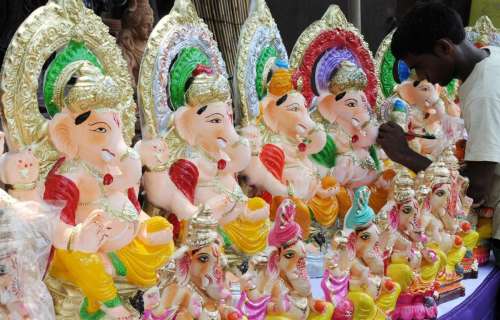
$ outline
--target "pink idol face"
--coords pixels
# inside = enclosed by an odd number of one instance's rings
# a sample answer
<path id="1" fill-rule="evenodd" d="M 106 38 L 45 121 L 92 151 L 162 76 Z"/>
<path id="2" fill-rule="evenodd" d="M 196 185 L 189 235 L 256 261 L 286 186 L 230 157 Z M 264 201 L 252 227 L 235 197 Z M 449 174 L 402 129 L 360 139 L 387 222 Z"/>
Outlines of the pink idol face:
<path id="1" fill-rule="evenodd" d="M 305 99 L 299 92 L 293 92 L 278 98 L 273 102 L 268 105 L 265 111 L 268 115 L 269 121 L 274 122 L 272 126 L 276 128 L 277 131 L 284 135 L 294 139 L 298 136 L 302 136 L 310 130 L 312 122 L 305 106 Z"/>
<path id="2" fill-rule="evenodd" d="M 127 148 L 123 137 L 121 128 L 122 126 L 120 116 L 117 112 L 103 112 L 91 111 L 89 115 L 85 117 L 82 115 L 78 116 L 73 124 L 74 135 L 72 137 L 78 146 L 78 154 L 79 158 L 86 160 L 92 163 L 104 163 L 118 165 L 120 157 L 126 152 Z"/>
<path id="3" fill-rule="evenodd" d="M 311 291 L 310 279 L 307 273 L 306 256 L 306 249 L 303 241 L 299 240 L 294 244 L 289 247 L 281 247 L 280 252 L 279 269 L 281 274 L 286 276 L 288 281 L 298 293 L 305 296 L 309 295 Z"/>
<path id="4" fill-rule="evenodd" d="M 431 210 L 433 211 L 438 210 L 442 208 L 446 208 L 451 194 L 451 185 L 446 183 L 444 183 L 433 188 L 433 189 L 430 200 Z"/>
<path id="5" fill-rule="evenodd" d="M 364 92 L 357 90 L 349 90 L 336 96 L 328 95 L 323 98 L 319 104 L 318 109 L 323 118 L 327 120 L 331 123 L 338 123 L 346 132 L 352 136 L 358 136 L 354 143 L 361 146 L 368 146 L 374 144 L 378 133 L 378 127 L 373 119 L 372 110 Z"/>
<path id="6" fill-rule="evenodd" d="M 214 243 L 197 250 L 193 251 L 191 257 L 191 262 L 190 275 L 204 291 L 211 297 L 218 300 L 227 298 L 230 294 L 229 290 L 226 288 L 225 275 L 222 266 L 222 262 L 221 249 L 218 243 Z"/>
<path id="7" fill-rule="evenodd" d="M 421 227 L 418 204 L 416 199 L 413 198 L 399 205 L 399 228 L 409 233 L 410 235 L 417 237 L 421 234 Z"/>
<path id="8" fill-rule="evenodd" d="M 208 152 L 215 153 L 238 141 L 239 137 L 236 132 L 233 122 L 233 115 L 231 105 L 229 101 L 225 102 L 218 102 L 210 103 L 204 106 L 189 107 L 182 116 L 180 121 L 186 134 L 192 135 L 192 138 L 187 138 L 195 144 L 199 145 Z"/>
<path id="9" fill-rule="evenodd" d="M 397 90 L 403 99 L 411 105 L 417 106 L 419 108 L 423 111 L 433 106 L 439 98 L 439 93 L 437 85 L 432 84 L 426 80 L 421 81 L 405 81 L 399 86 Z"/>
<path id="10" fill-rule="evenodd" d="M 375 224 L 371 224 L 368 228 L 357 232 L 357 237 L 356 244 L 358 248 L 364 248 L 362 249 L 370 248 L 374 248 L 378 242 L 380 238 L 380 233 L 376 225 Z"/>

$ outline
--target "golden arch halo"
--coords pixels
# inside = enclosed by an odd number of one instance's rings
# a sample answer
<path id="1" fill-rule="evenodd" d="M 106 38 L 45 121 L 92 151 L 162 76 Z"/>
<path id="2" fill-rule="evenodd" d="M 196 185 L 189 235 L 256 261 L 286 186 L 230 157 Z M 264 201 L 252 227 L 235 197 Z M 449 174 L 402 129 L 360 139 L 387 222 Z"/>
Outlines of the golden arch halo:
<path id="1" fill-rule="evenodd" d="M 47 121 L 39 111 L 38 96 L 39 79 L 45 62 L 56 52 L 62 48 L 72 40 L 83 41 L 86 45 L 97 57 L 103 66 L 105 72 L 115 80 L 122 91 L 121 98 L 117 105 L 121 112 L 121 116 L 124 124 L 123 131 L 126 142 L 130 143 L 134 134 L 135 120 L 135 105 L 130 75 L 128 73 L 127 65 L 115 40 L 108 32 L 108 28 L 92 10 L 85 8 L 81 0 L 50 0 L 47 4 L 34 11 L 21 25 L 16 32 L 6 53 L 2 68 L 0 82 L 1 106 L 3 127 L 6 132 L 8 146 L 12 150 L 19 150 L 28 146 L 32 146 L 34 153 L 40 161 L 41 177 L 45 176 L 52 164 L 60 156 L 48 139 Z"/>

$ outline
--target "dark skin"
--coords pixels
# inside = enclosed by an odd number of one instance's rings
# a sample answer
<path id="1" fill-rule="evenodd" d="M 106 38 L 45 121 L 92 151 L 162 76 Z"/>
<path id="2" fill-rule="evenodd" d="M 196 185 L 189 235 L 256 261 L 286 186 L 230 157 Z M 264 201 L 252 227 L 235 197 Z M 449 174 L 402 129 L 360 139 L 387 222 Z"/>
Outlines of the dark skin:
<path id="1" fill-rule="evenodd" d="M 433 53 L 419 54 L 409 54 L 402 58 L 410 68 L 415 70 L 419 81 L 426 79 L 433 84 L 438 83 L 443 86 L 447 85 L 454 77 L 464 82 L 472 71 L 477 63 L 489 56 L 488 51 L 477 48 L 467 40 L 463 40 L 460 44 L 455 44 L 450 40 L 445 38 L 435 42 Z M 415 172 L 423 171 L 432 163 L 429 159 L 412 150 L 409 146 L 403 129 L 395 123 L 389 121 L 380 127 L 377 143 L 382 147 L 389 158 L 394 161 L 407 167 Z M 482 203 L 492 182 L 496 163 L 492 162 L 467 161 L 461 174 L 470 179 L 470 185 L 466 194 L 473 199 L 476 206 Z"/>

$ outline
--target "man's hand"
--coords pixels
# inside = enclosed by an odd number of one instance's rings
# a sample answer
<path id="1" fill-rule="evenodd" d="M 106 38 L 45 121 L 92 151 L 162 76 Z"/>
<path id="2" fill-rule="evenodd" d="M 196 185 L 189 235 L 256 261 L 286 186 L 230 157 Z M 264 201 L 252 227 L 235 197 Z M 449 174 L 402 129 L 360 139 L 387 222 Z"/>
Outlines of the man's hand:
<path id="1" fill-rule="evenodd" d="M 379 129 L 379 134 L 377 140 L 377 142 L 382 148 L 386 154 L 391 160 L 400 164 L 416 172 L 424 170 L 431 164 L 430 160 L 412 150 L 408 145 L 405 132 L 403 130 L 399 125 L 393 122 L 388 122 L 381 125 Z"/>
<path id="2" fill-rule="evenodd" d="M 388 122 L 381 125 L 379 129 L 379 133 L 377 138 L 377 142 L 383 149 L 387 155 L 390 159 L 397 162 L 401 161 L 408 152 L 410 148 L 408 145 L 405 133 L 399 125 L 394 122 Z"/>

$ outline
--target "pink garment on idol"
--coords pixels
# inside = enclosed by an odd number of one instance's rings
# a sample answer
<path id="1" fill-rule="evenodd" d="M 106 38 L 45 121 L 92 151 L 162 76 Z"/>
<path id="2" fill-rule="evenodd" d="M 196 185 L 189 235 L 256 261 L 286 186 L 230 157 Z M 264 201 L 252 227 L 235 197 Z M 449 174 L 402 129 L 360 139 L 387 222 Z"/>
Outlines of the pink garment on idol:
<path id="1" fill-rule="evenodd" d="M 247 295 L 246 291 L 242 291 L 241 294 L 240 299 L 237 304 L 237 309 L 250 320 L 264 320 L 266 316 L 267 312 L 267 308 L 268 304 L 271 299 L 270 295 L 262 297 L 256 300 L 251 300 Z"/>
<path id="2" fill-rule="evenodd" d="M 340 277 L 338 278 L 333 275 L 330 270 L 326 269 L 324 272 L 323 277 L 321 283 L 321 287 L 324 293 L 325 298 L 328 302 L 332 302 L 334 305 L 338 305 L 341 301 L 347 299 L 347 297 L 349 286 L 349 275 L 345 275 L 344 277 Z"/>
<path id="3" fill-rule="evenodd" d="M 296 207 L 292 200 L 286 198 L 279 206 L 273 228 L 270 232 L 268 237 L 268 241 L 269 245 L 279 248 L 288 243 L 292 240 L 297 239 L 302 236 L 302 231 L 299 225 L 294 220 L 296 212 Z"/>
<path id="4" fill-rule="evenodd" d="M 392 315 L 393 319 L 409 320 L 418 319 L 435 319 L 437 316 L 437 306 L 432 296 L 432 289 L 431 291 L 421 294 L 408 294 L 402 293 L 399 297 L 397 302 L 396 307 Z"/>

